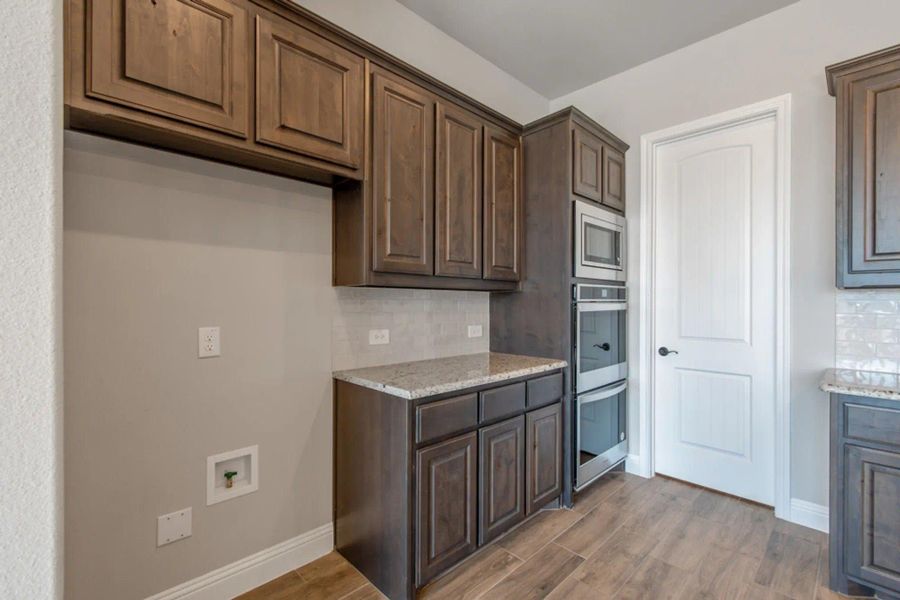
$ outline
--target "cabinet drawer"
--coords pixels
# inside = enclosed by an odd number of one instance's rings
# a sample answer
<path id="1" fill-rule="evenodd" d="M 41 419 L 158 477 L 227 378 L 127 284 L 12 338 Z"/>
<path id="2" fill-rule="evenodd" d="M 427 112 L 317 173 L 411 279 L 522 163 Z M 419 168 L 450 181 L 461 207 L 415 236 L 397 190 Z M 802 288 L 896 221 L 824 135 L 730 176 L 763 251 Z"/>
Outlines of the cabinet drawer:
<path id="1" fill-rule="evenodd" d="M 526 387 L 524 382 L 513 384 L 480 392 L 479 414 L 481 422 L 489 421 L 509 415 L 524 411 L 526 404 Z"/>
<path id="2" fill-rule="evenodd" d="M 845 436 L 852 439 L 900 446 L 900 410 L 888 408 L 869 406 L 851 403 L 846 403 L 844 407 L 845 413 Z"/>
<path id="3" fill-rule="evenodd" d="M 472 393 L 443 400 L 423 405 L 417 408 L 416 415 L 416 442 L 421 443 L 476 426 L 478 421 L 478 394 Z"/>
<path id="4" fill-rule="evenodd" d="M 527 407 L 530 408 L 538 407 L 559 400 L 563 394 L 562 373 L 556 373 L 551 375 L 534 379 L 527 382 Z"/>

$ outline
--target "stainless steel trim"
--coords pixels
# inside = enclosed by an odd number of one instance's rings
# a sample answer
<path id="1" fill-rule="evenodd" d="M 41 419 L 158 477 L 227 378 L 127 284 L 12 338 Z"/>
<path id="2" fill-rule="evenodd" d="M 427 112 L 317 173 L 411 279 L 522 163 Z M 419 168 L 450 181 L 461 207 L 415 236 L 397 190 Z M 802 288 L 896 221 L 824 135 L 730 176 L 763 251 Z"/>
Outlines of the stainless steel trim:
<path id="1" fill-rule="evenodd" d="M 583 395 L 578 397 L 577 399 L 581 405 L 587 404 L 611 397 L 618 394 L 627 389 L 627 382 L 624 382 L 616 387 L 601 389 L 596 392 Z"/>
<path id="2" fill-rule="evenodd" d="M 595 481 L 600 477 L 622 462 L 627 458 L 627 442 L 623 442 L 612 449 L 602 456 L 578 467 L 578 471 L 576 475 L 576 482 L 573 488 L 577 493 Z"/>
<path id="3" fill-rule="evenodd" d="M 580 200 L 574 200 L 574 277 L 613 281 L 625 281 L 626 247 L 626 219 L 618 214 Z M 619 233 L 618 261 L 616 266 L 584 260 L 583 245 L 584 228 L 587 223 L 596 225 Z"/>

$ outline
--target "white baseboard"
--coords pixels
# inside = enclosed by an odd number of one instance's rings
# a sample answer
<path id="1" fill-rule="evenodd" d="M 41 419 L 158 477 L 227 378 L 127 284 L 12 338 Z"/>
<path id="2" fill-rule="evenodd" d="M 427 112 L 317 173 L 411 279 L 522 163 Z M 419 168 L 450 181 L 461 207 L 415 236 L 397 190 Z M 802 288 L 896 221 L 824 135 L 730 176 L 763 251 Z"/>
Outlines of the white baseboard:
<path id="1" fill-rule="evenodd" d="M 829 507 L 817 504 L 792 497 L 790 511 L 790 521 L 797 524 L 828 533 L 829 529 Z"/>
<path id="2" fill-rule="evenodd" d="M 647 472 L 642 464 L 640 455 L 633 454 L 629 454 L 626 459 L 625 464 L 625 470 L 627 473 L 636 475 L 645 478 L 649 478 L 650 476 L 649 472 Z"/>
<path id="3" fill-rule="evenodd" d="M 333 548 L 333 524 L 329 523 L 184 583 L 147 598 L 146 600 L 227 600 L 259 586 L 288 572 L 329 553 Z"/>

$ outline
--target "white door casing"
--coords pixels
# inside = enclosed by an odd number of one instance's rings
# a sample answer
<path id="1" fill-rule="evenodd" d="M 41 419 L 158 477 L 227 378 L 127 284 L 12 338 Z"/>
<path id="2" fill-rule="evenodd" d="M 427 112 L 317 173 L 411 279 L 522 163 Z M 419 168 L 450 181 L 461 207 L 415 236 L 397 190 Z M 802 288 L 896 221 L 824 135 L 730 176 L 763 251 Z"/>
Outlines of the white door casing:
<path id="1" fill-rule="evenodd" d="M 658 472 L 774 506 L 779 517 L 789 513 L 788 296 L 789 96 L 785 96 L 648 135 L 642 137 L 641 309 L 640 322 L 641 369 L 639 387 L 640 419 L 640 457 L 638 471 L 645 476 Z M 679 351 L 664 358 L 657 353 L 660 345 Z"/>

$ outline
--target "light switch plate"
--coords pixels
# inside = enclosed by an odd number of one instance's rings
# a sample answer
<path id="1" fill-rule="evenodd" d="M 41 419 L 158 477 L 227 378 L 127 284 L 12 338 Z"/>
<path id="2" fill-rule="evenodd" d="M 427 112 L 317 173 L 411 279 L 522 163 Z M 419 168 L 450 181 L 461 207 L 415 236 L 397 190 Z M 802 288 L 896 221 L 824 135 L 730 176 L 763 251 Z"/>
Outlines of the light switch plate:
<path id="1" fill-rule="evenodd" d="M 469 338 L 473 338 L 482 337 L 483 333 L 483 326 L 479 324 L 480 325 L 468 325 L 468 331 L 467 333 Z"/>
<path id="2" fill-rule="evenodd" d="M 374 330 L 369 330 L 369 345 L 382 345 L 390 343 L 390 329 L 380 329 L 376 330 L 372 329 Z"/>
<path id="3" fill-rule="evenodd" d="M 202 327 L 198 329 L 198 358 L 216 357 L 221 356 L 221 346 L 220 327 L 216 326 L 212 327 Z"/>
<path id="4" fill-rule="evenodd" d="M 158 547 L 192 536 L 192 507 L 187 508 L 164 515 L 158 516 L 158 534 L 157 545 Z"/>

